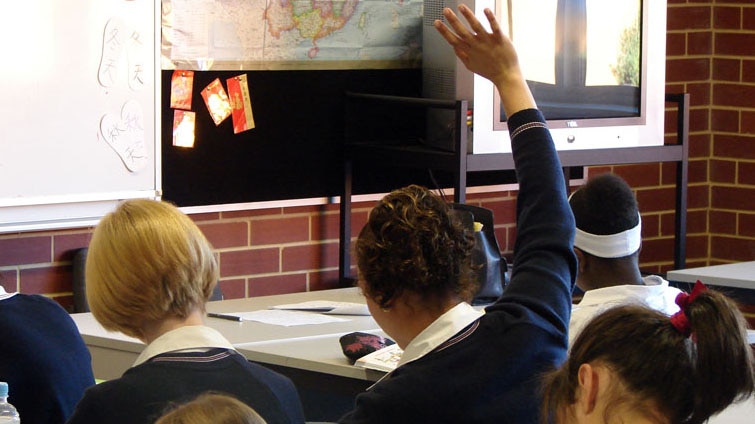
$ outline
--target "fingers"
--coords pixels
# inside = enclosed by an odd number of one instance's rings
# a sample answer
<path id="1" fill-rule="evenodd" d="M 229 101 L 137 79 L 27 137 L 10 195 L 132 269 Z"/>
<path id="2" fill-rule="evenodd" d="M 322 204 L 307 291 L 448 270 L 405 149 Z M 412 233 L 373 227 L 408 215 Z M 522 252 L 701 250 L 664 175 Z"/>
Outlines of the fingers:
<path id="1" fill-rule="evenodd" d="M 451 28 L 453 28 L 452 32 L 439 21 L 436 21 L 436 28 L 438 23 L 446 29 L 448 33 L 453 33 L 457 42 L 462 41 L 466 39 L 471 36 L 468 29 L 466 27 L 460 20 L 454 12 L 449 8 L 443 8 L 443 15 L 446 20 Z M 450 42 L 452 41 L 445 38 Z"/>
<path id="2" fill-rule="evenodd" d="M 473 11 L 467 5 L 459 4 L 459 12 L 469 24 L 468 28 L 450 8 L 444 8 L 442 13 L 447 22 L 448 26 L 440 20 L 435 20 L 433 24 L 442 36 L 452 47 L 455 53 L 466 65 L 469 58 L 469 52 L 476 46 L 481 47 L 491 40 L 488 36 L 491 35 L 475 16 Z M 484 12 L 490 24 L 490 27 L 493 32 L 493 40 L 500 37 L 500 28 L 493 12 L 487 7 Z"/>
<path id="3" fill-rule="evenodd" d="M 489 22 L 491 30 L 494 35 L 499 36 L 501 33 L 501 29 L 499 24 L 496 18 L 494 13 L 491 9 L 487 8 L 484 11 L 484 12 Z"/>
<path id="4" fill-rule="evenodd" d="M 469 24 L 469 28 L 463 24 L 456 14 L 449 8 L 444 8 L 443 15 L 447 21 L 449 26 L 454 29 L 452 31 L 439 20 L 434 21 L 434 25 L 440 32 L 448 42 L 455 46 L 459 43 L 471 43 L 474 38 L 483 34 L 487 34 L 487 30 L 480 22 L 469 7 L 463 4 L 459 4 L 459 12 Z M 484 12 L 489 23 L 493 35 L 497 36 L 501 34 L 501 30 L 494 13 L 491 9 L 485 8 Z"/>
<path id="5" fill-rule="evenodd" d="M 452 46 L 457 46 L 461 41 L 457 35 L 446 27 L 440 20 L 435 20 L 434 25 L 443 38 Z"/>
<path id="6" fill-rule="evenodd" d="M 478 20 L 471 9 L 467 6 L 461 3 L 458 8 L 460 12 L 464 17 L 475 34 L 481 34 L 486 32 L 486 30 Z M 457 18 L 456 21 L 461 25 L 465 32 L 467 31 Z M 486 13 L 490 9 L 486 9 Z M 488 20 L 490 20 L 490 16 L 488 16 Z"/>
<path id="7" fill-rule="evenodd" d="M 488 34 L 486 29 L 476 17 L 471 9 L 467 6 L 463 4 L 459 6 L 459 10 L 468 22 L 475 35 Z M 490 25 L 491 32 L 497 39 L 501 34 L 501 29 L 493 11 L 489 8 L 485 8 L 483 11 Z"/>
<path id="8" fill-rule="evenodd" d="M 457 57 L 464 63 L 466 63 L 468 59 L 468 51 L 470 47 L 469 41 L 473 36 L 461 22 L 455 14 L 448 8 L 446 8 L 442 11 L 444 16 L 453 30 L 449 29 L 442 21 L 438 20 L 434 21 L 434 25 L 441 35 L 452 47 Z"/>

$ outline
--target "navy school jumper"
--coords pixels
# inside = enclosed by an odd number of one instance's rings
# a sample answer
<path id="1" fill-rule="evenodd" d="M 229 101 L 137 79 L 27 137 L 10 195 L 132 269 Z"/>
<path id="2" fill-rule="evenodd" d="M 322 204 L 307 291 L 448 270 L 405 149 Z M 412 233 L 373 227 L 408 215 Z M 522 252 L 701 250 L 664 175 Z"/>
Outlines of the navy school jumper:
<path id="1" fill-rule="evenodd" d="M 91 366 L 91 356 L 74 322 L 66 311 L 55 301 L 40 295 L 16 294 L 0 302 L 0 380 L 9 383 L 9 400 L 18 410 L 24 424 L 63 423 L 73 411 L 76 404 L 87 388 L 94 385 L 94 378 Z"/>

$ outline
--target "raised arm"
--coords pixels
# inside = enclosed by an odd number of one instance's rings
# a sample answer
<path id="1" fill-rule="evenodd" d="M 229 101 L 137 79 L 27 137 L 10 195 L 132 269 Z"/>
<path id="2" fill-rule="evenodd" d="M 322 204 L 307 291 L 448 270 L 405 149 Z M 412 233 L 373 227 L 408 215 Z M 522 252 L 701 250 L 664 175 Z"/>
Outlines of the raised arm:
<path id="1" fill-rule="evenodd" d="M 434 25 L 439 32 L 454 49 L 457 56 L 469 70 L 490 80 L 498 90 L 507 116 L 508 117 L 523 109 L 536 108 L 536 104 L 520 68 L 517 54 L 511 40 L 503 34 L 493 12 L 489 9 L 485 9 L 485 14 L 490 24 L 492 32 L 488 32 L 477 19 L 471 9 L 463 4 L 458 7 L 460 12 L 469 23 L 470 29 L 465 26 L 451 9 L 445 8 L 442 13 L 453 30 L 448 27 L 440 20 L 435 20 Z"/>
<path id="2" fill-rule="evenodd" d="M 499 301 L 487 310 L 525 308 L 540 317 L 543 328 L 562 339 L 564 349 L 571 306 L 571 293 L 576 273 L 576 258 L 573 251 L 574 219 L 567 202 L 564 178 L 560 162 L 544 119 L 537 106 L 520 68 L 516 51 L 511 41 L 501 31 L 494 14 L 489 8 L 484 11 L 490 25 L 490 31 L 485 29 L 466 5 L 460 5 L 459 10 L 468 23 L 467 28 L 448 7 L 442 11 L 449 27 L 438 21 L 433 24 L 454 49 L 455 53 L 468 69 L 490 80 L 498 89 L 507 117 L 519 190 L 517 201 L 517 231 L 511 280 Z"/>

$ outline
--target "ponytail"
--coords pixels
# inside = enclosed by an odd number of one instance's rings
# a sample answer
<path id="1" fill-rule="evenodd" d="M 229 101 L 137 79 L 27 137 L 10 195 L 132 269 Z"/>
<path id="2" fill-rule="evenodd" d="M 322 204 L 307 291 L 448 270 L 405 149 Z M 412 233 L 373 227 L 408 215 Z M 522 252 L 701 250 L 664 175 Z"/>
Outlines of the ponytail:
<path id="1" fill-rule="evenodd" d="M 746 399 L 755 392 L 755 374 L 752 349 L 747 340 L 747 323 L 734 302 L 722 294 L 708 289 L 701 293 L 679 312 L 687 316 L 691 331 L 691 338 L 694 342 L 696 354 L 692 358 L 696 383 L 694 387 L 695 409 L 689 422 L 705 422 L 710 416 L 721 411 L 731 403 Z"/>
<path id="2" fill-rule="evenodd" d="M 567 360 L 559 369 L 547 374 L 543 380 L 543 398 L 542 419 L 546 422 L 562 416 L 576 402 L 579 365 L 587 363 L 602 363 L 616 375 L 622 383 L 609 388 L 606 416 L 627 408 L 637 411 L 658 412 L 673 423 L 690 424 L 704 423 L 710 416 L 719 412 L 733 402 L 747 398 L 755 392 L 755 375 L 752 349 L 747 342 L 746 322 L 735 303 L 722 294 L 708 289 L 699 288 L 691 295 L 680 296 L 681 310 L 673 319 L 658 311 L 640 305 L 622 305 L 610 309 L 591 320 L 574 341 Z"/>

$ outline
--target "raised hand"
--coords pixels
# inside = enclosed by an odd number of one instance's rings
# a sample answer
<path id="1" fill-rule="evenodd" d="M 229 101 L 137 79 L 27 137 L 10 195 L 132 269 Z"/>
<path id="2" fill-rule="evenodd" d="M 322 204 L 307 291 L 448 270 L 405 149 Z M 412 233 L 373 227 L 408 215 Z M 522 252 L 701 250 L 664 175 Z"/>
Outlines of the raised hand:
<path id="1" fill-rule="evenodd" d="M 511 40 L 503 34 L 492 10 L 486 8 L 484 11 L 492 32 L 487 31 L 474 15 L 473 11 L 467 5 L 461 4 L 459 10 L 469 24 L 468 29 L 451 9 L 445 7 L 443 14 L 450 28 L 439 20 L 434 21 L 434 25 L 441 35 L 453 48 L 456 55 L 468 69 L 491 81 L 498 88 L 507 116 L 523 109 L 537 107 L 520 69 L 517 53 Z"/>

